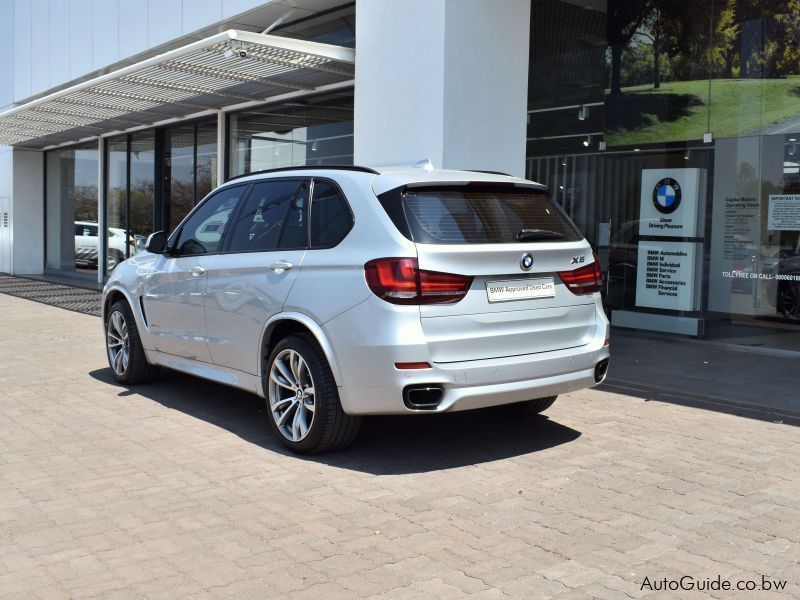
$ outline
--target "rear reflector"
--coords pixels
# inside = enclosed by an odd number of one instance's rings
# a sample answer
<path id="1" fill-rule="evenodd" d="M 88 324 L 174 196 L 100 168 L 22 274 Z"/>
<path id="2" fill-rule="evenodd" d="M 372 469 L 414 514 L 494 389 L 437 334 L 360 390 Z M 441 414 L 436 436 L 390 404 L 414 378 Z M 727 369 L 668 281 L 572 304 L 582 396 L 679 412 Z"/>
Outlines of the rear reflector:
<path id="1" fill-rule="evenodd" d="M 409 305 L 455 303 L 464 298 L 472 283 L 474 277 L 461 275 L 429 271 L 418 269 L 417 258 L 382 258 L 369 261 L 364 267 L 366 280 L 370 290 L 383 300 L 394 304 Z"/>
<path id="2" fill-rule="evenodd" d="M 395 368 L 399 370 L 426 369 L 430 369 L 431 365 L 427 362 L 403 362 L 399 363 L 395 363 Z"/>
<path id="3" fill-rule="evenodd" d="M 564 271 L 557 273 L 564 283 L 574 294 L 581 295 L 599 292 L 601 288 L 602 275 L 599 262 L 596 256 L 594 262 L 590 264 L 572 271 Z"/>

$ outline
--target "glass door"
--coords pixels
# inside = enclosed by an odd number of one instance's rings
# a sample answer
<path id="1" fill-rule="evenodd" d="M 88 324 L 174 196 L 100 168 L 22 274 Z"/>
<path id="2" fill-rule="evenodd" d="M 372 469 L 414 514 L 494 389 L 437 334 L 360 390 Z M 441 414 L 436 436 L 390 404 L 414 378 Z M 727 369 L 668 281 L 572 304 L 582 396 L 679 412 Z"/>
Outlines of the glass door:
<path id="1" fill-rule="evenodd" d="M 51 151 L 46 154 L 46 269 L 61 273 L 82 274 L 96 278 L 99 252 L 98 212 L 97 165 L 97 144 L 93 143 Z"/>

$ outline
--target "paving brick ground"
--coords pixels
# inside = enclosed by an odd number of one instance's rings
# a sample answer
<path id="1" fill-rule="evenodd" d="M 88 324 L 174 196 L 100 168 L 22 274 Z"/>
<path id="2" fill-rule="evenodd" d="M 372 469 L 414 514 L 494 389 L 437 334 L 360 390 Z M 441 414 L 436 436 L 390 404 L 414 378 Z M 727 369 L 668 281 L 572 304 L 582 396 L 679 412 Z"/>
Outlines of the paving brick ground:
<path id="1" fill-rule="evenodd" d="M 793 427 L 593 390 L 563 396 L 545 417 L 512 422 L 484 413 L 370 420 L 359 442 L 348 451 L 309 460 L 284 453 L 266 428 L 260 401 L 253 396 L 174 374 L 148 386 L 129 390 L 110 382 L 98 319 L 0 294 L 0 598 L 302 598 L 328 600 L 369 596 L 380 598 L 610 598 L 647 596 L 641 584 L 687 576 L 735 581 L 789 580 L 785 592 L 713 592 L 717 598 L 800 597 L 800 430 Z"/>

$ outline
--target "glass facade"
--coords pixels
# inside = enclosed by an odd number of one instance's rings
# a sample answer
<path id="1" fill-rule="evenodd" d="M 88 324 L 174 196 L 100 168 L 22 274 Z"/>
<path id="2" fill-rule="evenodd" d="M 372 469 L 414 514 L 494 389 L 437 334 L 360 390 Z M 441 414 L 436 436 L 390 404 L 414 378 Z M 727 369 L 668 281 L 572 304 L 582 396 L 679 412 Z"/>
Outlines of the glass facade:
<path id="1" fill-rule="evenodd" d="M 172 229 L 183 219 L 197 202 L 217 185 L 217 124 L 214 120 L 186 123 L 171 127 L 148 130 L 109 139 L 106 145 L 106 170 L 107 271 L 111 272 L 117 263 L 143 249 L 148 236 L 155 231 Z"/>
<path id="2" fill-rule="evenodd" d="M 168 231 L 176 227 L 194 206 L 217 185 L 217 130 L 216 121 L 205 121 L 176 126 L 164 130 L 163 187 L 164 221 L 161 228 Z"/>
<path id="3" fill-rule="evenodd" d="M 195 142 L 195 162 L 194 203 L 196 204 L 216 187 L 221 182 L 217 182 L 218 166 L 217 139 L 217 124 L 215 120 L 196 123 Z M 185 215 L 176 214 L 180 219 L 171 221 L 170 225 L 167 229 L 174 228 Z"/>
<path id="4" fill-rule="evenodd" d="M 171 229 L 171 225 L 179 223 L 194 205 L 195 199 L 194 183 L 195 163 L 195 150 L 194 125 L 189 125 L 168 129 L 165 134 L 164 185 L 166 211 L 168 217 L 165 229 Z"/>
<path id="5" fill-rule="evenodd" d="M 46 215 L 45 219 L 46 237 L 45 245 L 46 269 L 65 274 L 86 274 L 96 276 L 99 252 L 98 217 L 98 152 L 96 142 L 48 152 L 46 156 Z"/>
<path id="6" fill-rule="evenodd" d="M 300 165 L 353 164 L 353 90 L 348 90 L 279 104 L 275 104 L 231 114 L 228 121 L 229 141 L 229 177 L 266 169 Z"/>
<path id="7" fill-rule="evenodd" d="M 144 248 L 146 239 L 155 229 L 155 206 L 156 202 L 155 165 L 156 161 L 155 132 L 150 130 L 130 135 L 129 160 L 129 200 L 128 215 L 129 255 Z"/>
<path id="8" fill-rule="evenodd" d="M 744 344 L 800 349 L 800 110 L 800 3 L 760 3 L 730 0 L 711 3 L 610 0 L 532 0 L 526 176 L 549 185 L 553 196 L 583 229 L 600 256 L 606 278 L 605 302 L 614 325 L 735 341 Z"/>
<path id="9" fill-rule="evenodd" d="M 127 136 L 120 138 L 112 139 L 107 142 L 106 151 L 107 172 L 106 177 L 106 221 L 107 227 L 106 236 L 106 259 L 108 272 L 112 271 L 115 266 L 129 255 L 129 248 L 125 241 L 127 225 L 128 140 Z"/>

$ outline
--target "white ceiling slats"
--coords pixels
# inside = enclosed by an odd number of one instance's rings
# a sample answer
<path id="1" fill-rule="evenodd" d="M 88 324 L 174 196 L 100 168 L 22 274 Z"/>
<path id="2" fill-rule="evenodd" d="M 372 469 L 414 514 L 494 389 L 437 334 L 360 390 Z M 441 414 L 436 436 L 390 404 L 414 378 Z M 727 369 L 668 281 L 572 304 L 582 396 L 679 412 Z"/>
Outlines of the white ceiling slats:
<path id="1" fill-rule="evenodd" d="M 349 81 L 354 78 L 355 55 L 352 49 L 276 36 L 229 30 L 22 104 L 0 114 L 0 144 L 42 148 L 185 116 L 211 109 L 217 109 L 248 102 L 261 102 L 292 92 L 311 92 L 323 86 Z"/>

